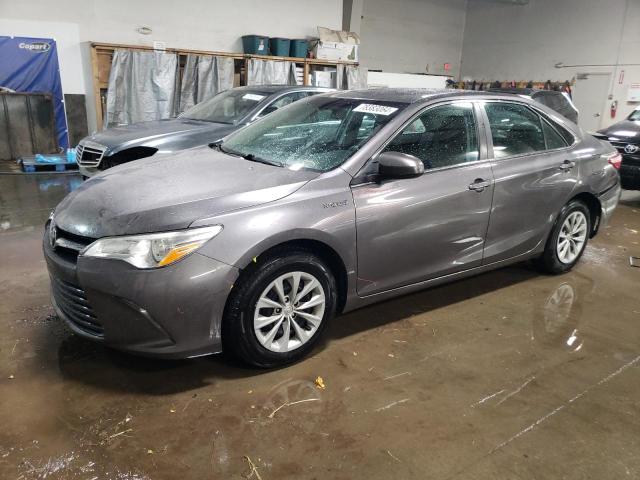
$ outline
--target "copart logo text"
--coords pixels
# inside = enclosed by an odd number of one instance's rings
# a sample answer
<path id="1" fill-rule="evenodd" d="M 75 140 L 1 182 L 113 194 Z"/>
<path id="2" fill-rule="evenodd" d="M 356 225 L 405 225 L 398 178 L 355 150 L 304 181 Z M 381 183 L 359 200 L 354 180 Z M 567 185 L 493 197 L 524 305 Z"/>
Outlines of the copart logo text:
<path id="1" fill-rule="evenodd" d="M 39 53 L 43 53 L 49 51 L 51 47 L 50 43 L 42 42 L 38 42 L 28 43 L 22 42 L 17 46 L 21 49 L 25 49 L 34 52 Z"/>

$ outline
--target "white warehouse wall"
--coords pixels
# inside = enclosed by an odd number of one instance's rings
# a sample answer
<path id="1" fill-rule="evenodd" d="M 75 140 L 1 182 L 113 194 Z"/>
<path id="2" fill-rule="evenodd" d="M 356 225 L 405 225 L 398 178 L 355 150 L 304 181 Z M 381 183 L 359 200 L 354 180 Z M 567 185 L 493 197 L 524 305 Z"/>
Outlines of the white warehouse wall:
<path id="1" fill-rule="evenodd" d="M 95 130 L 95 113 L 93 99 L 89 45 L 90 41 L 138 45 L 151 45 L 154 40 L 163 41 L 171 48 L 241 52 L 242 48 L 240 36 L 248 34 L 261 34 L 274 37 L 298 38 L 317 37 L 317 25 L 341 30 L 342 16 L 342 0 L 270 0 L 244 0 L 232 2 L 227 0 L 191 0 L 182 2 L 167 0 L 34 0 L 26 1 L 0 0 L 0 35 L 31 36 L 57 39 L 63 89 L 65 93 L 84 93 L 87 97 L 87 111 L 90 131 Z M 141 26 L 149 26 L 154 32 L 150 35 L 141 35 L 135 30 Z"/>
<path id="2" fill-rule="evenodd" d="M 362 44 L 360 50 L 360 63 L 370 69 L 381 69 L 386 72 L 403 73 L 449 74 L 457 78 L 463 45 L 467 0 L 364 0 L 360 30 Z M 444 63 L 449 63 L 452 69 L 448 72 L 444 70 Z"/>
<path id="3" fill-rule="evenodd" d="M 469 0 L 462 53 L 461 77 L 478 80 L 553 81 L 569 80 L 580 73 L 612 73 L 608 94 L 613 97 L 608 101 L 603 97 L 602 127 L 621 119 L 633 110 L 638 104 L 626 103 L 626 95 L 630 83 L 640 83 L 640 0 L 531 0 L 525 5 L 516 5 L 487 0 Z M 618 111 L 615 119 L 611 119 L 608 109 L 612 100 L 618 100 Z M 566 65 L 581 65 L 568 68 L 555 68 L 555 64 L 561 62 Z M 625 70 L 623 81 L 619 83 L 621 70 Z M 580 87 L 580 80 L 573 90 Z"/>

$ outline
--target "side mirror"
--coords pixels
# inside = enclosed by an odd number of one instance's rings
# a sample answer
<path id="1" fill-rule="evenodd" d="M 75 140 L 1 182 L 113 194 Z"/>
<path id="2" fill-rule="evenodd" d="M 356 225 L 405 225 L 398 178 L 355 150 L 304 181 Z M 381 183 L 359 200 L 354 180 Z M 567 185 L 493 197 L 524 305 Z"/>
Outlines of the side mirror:
<path id="1" fill-rule="evenodd" d="M 377 158 L 379 166 L 379 175 L 383 178 L 405 178 L 419 176 L 424 173 L 424 164 L 420 159 L 414 156 L 398 152 L 382 152 Z"/>

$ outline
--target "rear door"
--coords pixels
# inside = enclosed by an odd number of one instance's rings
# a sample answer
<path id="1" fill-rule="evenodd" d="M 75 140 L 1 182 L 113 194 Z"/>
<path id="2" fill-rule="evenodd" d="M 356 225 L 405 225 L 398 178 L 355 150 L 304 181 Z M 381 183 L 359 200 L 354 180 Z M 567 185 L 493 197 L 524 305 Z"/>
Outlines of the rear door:
<path id="1" fill-rule="evenodd" d="M 569 147 L 573 137 L 570 133 L 525 104 L 505 101 L 487 101 L 483 103 L 490 130 L 489 140 L 491 144 L 489 149 L 495 182 L 492 211 L 488 230 L 483 263 L 488 264 L 525 254 L 546 240 L 546 234 L 561 208 L 568 199 L 578 180 L 578 169 Z"/>
<path id="2" fill-rule="evenodd" d="M 358 272 L 358 294 L 364 296 L 480 266 L 490 212 L 493 187 L 491 165 L 480 154 L 482 144 L 473 104 L 467 102 L 455 102 L 430 107 L 407 124 L 387 145 L 383 151 L 399 152 L 415 156 L 424 161 L 425 174 L 414 178 L 390 179 L 352 186 L 352 191 L 356 209 Z"/>

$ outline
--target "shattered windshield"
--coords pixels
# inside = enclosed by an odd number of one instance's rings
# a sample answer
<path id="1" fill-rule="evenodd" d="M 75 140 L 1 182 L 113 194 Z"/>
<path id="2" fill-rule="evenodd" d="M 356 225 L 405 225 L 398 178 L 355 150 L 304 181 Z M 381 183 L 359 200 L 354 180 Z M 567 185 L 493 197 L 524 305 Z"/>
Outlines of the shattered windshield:
<path id="1" fill-rule="evenodd" d="M 217 95 L 192 107 L 181 114 L 180 118 L 230 124 L 234 124 L 243 118 L 254 108 L 267 97 L 267 94 L 257 91 L 252 91 L 251 90 L 228 90 Z"/>
<path id="2" fill-rule="evenodd" d="M 328 171 L 342 164 L 359 149 L 378 131 L 401 111 L 407 104 L 396 102 L 318 96 L 299 101 L 268 116 L 264 119 L 237 132 L 227 139 L 221 146 L 221 150 L 228 153 L 241 156 L 247 159 L 275 165 L 296 170 Z"/>

